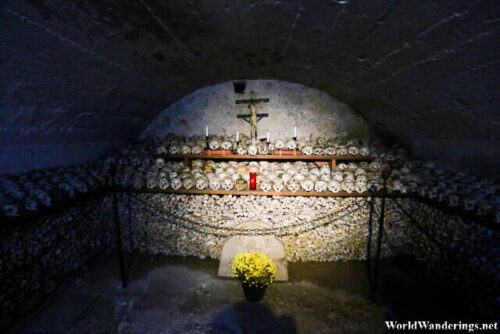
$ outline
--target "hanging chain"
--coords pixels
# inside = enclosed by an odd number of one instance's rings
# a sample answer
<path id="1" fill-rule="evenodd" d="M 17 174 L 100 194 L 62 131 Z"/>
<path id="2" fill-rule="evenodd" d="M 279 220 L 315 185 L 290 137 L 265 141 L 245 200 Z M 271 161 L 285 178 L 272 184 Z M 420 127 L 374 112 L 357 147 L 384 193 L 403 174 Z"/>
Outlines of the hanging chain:
<path id="1" fill-rule="evenodd" d="M 204 234 L 210 234 L 215 236 L 224 237 L 237 235 L 248 236 L 256 236 L 269 235 L 282 236 L 297 235 L 329 225 L 346 218 L 362 210 L 367 208 L 363 203 L 356 203 L 351 210 L 346 211 L 345 206 L 336 211 L 319 217 L 311 221 L 295 223 L 285 226 L 270 228 L 243 229 L 224 226 L 216 226 L 198 221 L 185 217 L 177 215 L 173 211 L 169 211 L 151 204 L 141 199 L 137 196 L 131 196 L 135 202 L 144 206 L 155 213 L 155 217 L 160 213 L 164 214 L 172 224 L 184 229 L 191 230 Z M 338 215 L 340 212 L 344 212 L 344 214 Z M 225 231 L 222 233 L 213 231 Z"/>

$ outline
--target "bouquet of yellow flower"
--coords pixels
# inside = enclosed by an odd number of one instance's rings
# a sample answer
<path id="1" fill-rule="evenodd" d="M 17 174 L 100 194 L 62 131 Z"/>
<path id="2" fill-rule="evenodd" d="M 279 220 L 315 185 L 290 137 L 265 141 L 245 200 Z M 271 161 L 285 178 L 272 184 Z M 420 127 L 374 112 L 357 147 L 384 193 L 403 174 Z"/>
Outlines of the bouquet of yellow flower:
<path id="1" fill-rule="evenodd" d="M 254 252 L 252 253 L 237 253 L 234 258 L 233 261 L 232 269 L 234 277 L 239 278 L 244 285 L 253 286 L 266 287 L 272 283 L 276 277 L 276 266 L 268 256 L 260 252 Z"/>

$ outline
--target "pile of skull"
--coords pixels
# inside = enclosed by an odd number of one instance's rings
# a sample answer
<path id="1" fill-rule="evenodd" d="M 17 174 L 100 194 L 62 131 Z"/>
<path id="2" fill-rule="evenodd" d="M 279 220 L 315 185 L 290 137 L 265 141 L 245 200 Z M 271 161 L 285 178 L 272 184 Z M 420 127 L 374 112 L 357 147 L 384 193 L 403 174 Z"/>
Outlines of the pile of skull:
<path id="1" fill-rule="evenodd" d="M 37 171 L 16 176 L 8 175 L 0 176 L 0 215 L 15 217 L 23 211 L 33 211 L 48 206 L 64 197 L 70 198 L 79 193 L 109 185 L 111 165 L 117 167 L 114 183 L 122 188 L 151 189 L 204 189 L 243 190 L 247 188 L 248 172 L 257 172 L 259 188 L 264 191 L 304 191 L 362 193 L 372 189 L 380 190 L 382 185 L 381 171 L 390 167 L 391 175 L 387 184 L 389 193 L 411 194 L 483 216 L 489 217 L 500 223 L 500 186 L 491 180 L 480 179 L 471 174 L 447 171 L 438 167 L 433 163 L 409 159 L 408 154 L 401 148 L 388 149 L 377 141 L 363 146 L 360 141 L 343 137 L 333 138 L 317 137 L 299 138 L 295 141 L 278 139 L 270 143 L 260 142 L 254 144 L 245 136 L 240 136 L 238 143 L 235 136 L 227 137 L 208 136 L 210 149 L 228 149 L 241 154 L 265 154 L 277 149 L 300 149 L 303 154 L 353 155 L 376 157 L 376 161 L 345 164 L 340 162 L 332 171 L 326 164 L 320 167 L 315 164 L 298 161 L 291 163 L 281 163 L 266 161 L 234 162 L 193 161 L 192 168 L 186 168 L 182 164 L 154 157 L 162 154 L 201 153 L 206 143 L 206 137 L 185 137 L 169 134 L 163 139 L 151 137 L 109 152 L 102 158 L 89 165 Z"/>
<path id="2" fill-rule="evenodd" d="M 371 189 L 381 189 L 382 181 L 380 171 L 390 166 L 391 175 L 387 183 L 388 191 L 395 194 L 410 194 L 438 202 L 451 207 L 459 207 L 463 210 L 477 215 L 491 217 L 495 222 L 500 222 L 500 186 L 491 180 L 481 179 L 471 174 L 449 171 L 439 168 L 433 162 L 424 162 L 410 159 L 406 151 L 400 148 L 388 149 L 376 141 L 368 146 L 359 146 L 359 141 L 351 140 L 317 138 L 297 139 L 297 146 L 304 152 L 304 143 L 311 143 L 331 145 L 326 147 L 323 152 L 333 153 L 328 147 L 333 147 L 335 154 L 369 154 L 377 158 L 371 163 L 364 162 L 345 164 L 339 163 L 336 169 L 331 170 L 326 165 L 319 167 L 314 164 L 301 162 L 287 163 L 280 163 L 264 161 L 240 162 L 231 161 L 222 163 L 194 161 L 192 168 L 185 168 L 182 164 L 166 161 L 161 158 L 152 158 L 154 154 L 188 152 L 189 143 L 196 142 L 201 146 L 205 137 L 189 138 L 179 137 L 169 134 L 165 139 L 149 138 L 143 144 L 138 153 L 134 153 L 127 163 L 125 156 L 115 158 L 122 165 L 118 183 L 124 187 L 169 189 L 203 189 L 244 190 L 247 186 L 248 172 L 257 171 L 260 190 L 267 191 L 319 191 L 361 193 Z M 226 143 L 223 147 L 234 148 L 236 141 L 234 137 L 209 137 L 213 142 Z M 238 147 L 249 141 L 243 136 Z M 131 153 L 138 149 L 131 147 L 126 152 Z M 276 147 L 277 141 L 268 145 Z M 267 143 L 258 143 L 257 146 Z M 350 144 L 345 146 L 342 142 Z"/>
<path id="3" fill-rule="evenodd" d="M 178 137 L 173 134 L 168 134 L 162 141 L 156 140 L 155 154 L 202 154 L 205 147 L 211 150 L 228 150 L 241 155 L 265 155 L 272 154 L 276 150 L 299 150 L 305 155 L 323 155 L 340 156 L 353 155 L 368 156 L 370 153 L 370 148 L 366 145 L 364 145 L 358 140 L 345 137 L 332 138 L 320 137 L 299 138 L 295 140 L 291 138 L 281 138 L 271 141 L 252 141 L 246 135 L 239 136 L 238 142 L 236 136 L 215 136 L 213 135 L 206 137 L 195 136 L 191 137 Z"/>
<path id="4" fill-rule="evenodd" d="M 0 176 L 0 217 L 17 217 L 26 212 L 31 212 L 56 205 L 68 199 L 97 190 L 105 186 L 109 181 L 109 165 L 100 160 L 87 165 L 71 166 L 52 169 L 42 169 L 17 175 L 4 174 Z"/>
<path id="5" fill-rule="evenodd" d="M 285 191 L 295 192 L 299 191 L 334 192 L 353 192 L 362 193 L 367 191 L 367 185 L 380 185 L 380 164 L 376 162 L 355 164 L 348 164 L 340 163 L 337 168 L 332 171 L 327 163 L 319 168 L 315 163 L 308 163 L 301 161 L 290 162 L 250 161 L 239 161 L 217 162 L 210 160 L 194 160 L 191 167 L 184 167 L 183 163 L 166 161 L 158 157 L 150 167 L 133 171 L 125 167 L 123 173 L 117 176 L 118 183 L 123 187 L 133 187 L 137 189 L 170 189 L 227 190 L 248 190 L 249 173 L 253 172 L 258 173 L 257 180 L 259 190 L 280 192 Z"/>

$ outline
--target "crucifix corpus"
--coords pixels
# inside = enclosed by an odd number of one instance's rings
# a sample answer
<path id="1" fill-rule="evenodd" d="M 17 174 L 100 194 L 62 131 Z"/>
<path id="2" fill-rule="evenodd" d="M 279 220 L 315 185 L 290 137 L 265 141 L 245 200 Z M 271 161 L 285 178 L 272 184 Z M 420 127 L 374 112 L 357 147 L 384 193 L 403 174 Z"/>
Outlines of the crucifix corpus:
<path id="1" fill-rule="evenodd" d="M 251 99 L 239 100 L 235 100 L 236 104 L 248 104 L 248 108 L 250 109 L 250 114 L 241 114 L 236 117 L 242 119 L 251 125 L 251 139 L 257 139 L 257 122 L 264 118 L 270 115 L 267 113 L 262 113 L 256 114 L 256 108 L 262 104 L 270 101 L 269 98 L 255 98 L 255 93 L 252 91 L 250 94 Z"/>

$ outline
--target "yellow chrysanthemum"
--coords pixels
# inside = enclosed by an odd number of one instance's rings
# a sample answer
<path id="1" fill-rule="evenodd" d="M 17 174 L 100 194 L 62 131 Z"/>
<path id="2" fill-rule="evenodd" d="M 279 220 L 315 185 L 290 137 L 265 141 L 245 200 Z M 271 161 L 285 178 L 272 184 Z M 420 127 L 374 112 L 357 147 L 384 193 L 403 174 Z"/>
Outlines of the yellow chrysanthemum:
<path id="1" fill-rule="evenodd" d="M 273 282 L 276 276 L 276 267 L 272 260 L 266 255 L 260 252 L 255 252 L 251 253 L 238 253 L 234 256 L 232 269 L 234 277 L 238 278 L 249 285 L 267 286 Z"/>

